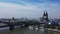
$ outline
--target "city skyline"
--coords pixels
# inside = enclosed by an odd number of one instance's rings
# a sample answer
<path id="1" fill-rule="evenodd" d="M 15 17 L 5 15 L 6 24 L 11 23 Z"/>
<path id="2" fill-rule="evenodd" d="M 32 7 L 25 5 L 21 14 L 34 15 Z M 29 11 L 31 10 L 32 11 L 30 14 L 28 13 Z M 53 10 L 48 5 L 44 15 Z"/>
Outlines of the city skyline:
<path id="1" fill-rule="evenodd" d="M 59 13 L 60 15 L 60 0 L 0 0 L 0 17 L 2 18 L 3 17 L 7 17 L 5 18 L 10 17 L 24 17 L 33 18 L 37 18 L 42 17 L 42 16 L 45 10 L 46 11 L 48 12 L 49 18 L 59 18 L 60 17 Z"/>

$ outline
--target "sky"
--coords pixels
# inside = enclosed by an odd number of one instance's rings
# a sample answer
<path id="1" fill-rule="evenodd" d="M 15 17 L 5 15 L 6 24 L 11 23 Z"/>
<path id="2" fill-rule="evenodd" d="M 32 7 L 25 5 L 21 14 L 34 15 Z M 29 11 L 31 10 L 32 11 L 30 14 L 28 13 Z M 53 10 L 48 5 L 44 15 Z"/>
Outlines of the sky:
<path id="1" fill-rule="evenodd" d="M 45 10 L 46 11 L 47 11 L 50 19 L 51 18 L 60 18 L 60 0 L 0 0 L 0 18 L 9 18 L 14 17 L 18 18 L 22 17 L 33 18 L 38 18 L 42 17 L 42 16 Z"/>

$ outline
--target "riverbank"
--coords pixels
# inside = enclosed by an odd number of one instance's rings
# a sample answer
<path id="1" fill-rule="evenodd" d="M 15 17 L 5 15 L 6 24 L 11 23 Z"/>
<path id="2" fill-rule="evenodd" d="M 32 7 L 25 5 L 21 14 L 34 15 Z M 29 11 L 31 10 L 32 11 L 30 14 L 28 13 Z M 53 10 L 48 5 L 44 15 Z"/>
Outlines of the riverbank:
<path id="1" fill-rule="evenodd" d="M 60 30 L 57 29 L 45 28 L 46 30 L 51 31 L 60 32 Z"/>

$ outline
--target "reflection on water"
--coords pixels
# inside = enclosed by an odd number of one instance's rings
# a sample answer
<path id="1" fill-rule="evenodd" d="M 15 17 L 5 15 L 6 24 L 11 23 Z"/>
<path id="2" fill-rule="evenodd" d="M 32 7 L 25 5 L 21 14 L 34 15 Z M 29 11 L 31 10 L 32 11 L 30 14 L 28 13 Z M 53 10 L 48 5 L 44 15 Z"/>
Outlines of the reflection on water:
<path id="1" fill-rule="evenodd" d="M 32 27 L 28 28 L 22 27 L 23 28 L 17 27 L 19 28 L 15 28 L 15 30 L 11 31 L 7 30 L 10 28 L 5 28 L 4 30 L 0 30 L 0 34 L 60 34 L 59 32 L 47 31 L 42 31 L 41 29 L 39 30 L 29 29 Z"/>

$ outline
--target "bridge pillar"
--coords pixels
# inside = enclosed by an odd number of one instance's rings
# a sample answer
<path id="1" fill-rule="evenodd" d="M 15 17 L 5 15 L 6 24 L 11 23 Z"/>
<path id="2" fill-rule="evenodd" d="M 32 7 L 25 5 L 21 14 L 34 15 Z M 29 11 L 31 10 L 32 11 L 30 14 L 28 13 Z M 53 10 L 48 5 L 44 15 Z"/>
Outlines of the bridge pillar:
<path id="1" fill-rule="evenodd" d="M 30 25 L 26 24 L 25 25 L 24 27 L 28 27 Z"/>
<path id="2" fill-rule="evenodd" d="M 38 29 L 40 29 L 40 25 L 38 25 Z"/>
<path id="3" fill-rule="evenodd" d="M 14 30 L 14 26 L 10 26 L 10 30 Z"/>
<path id="4" fill-rule="evenodd" d="M 10 27 L 9 30 L 14 30 L 14 26 L 15 25 L 11 24 L 8 26 Z"/>

